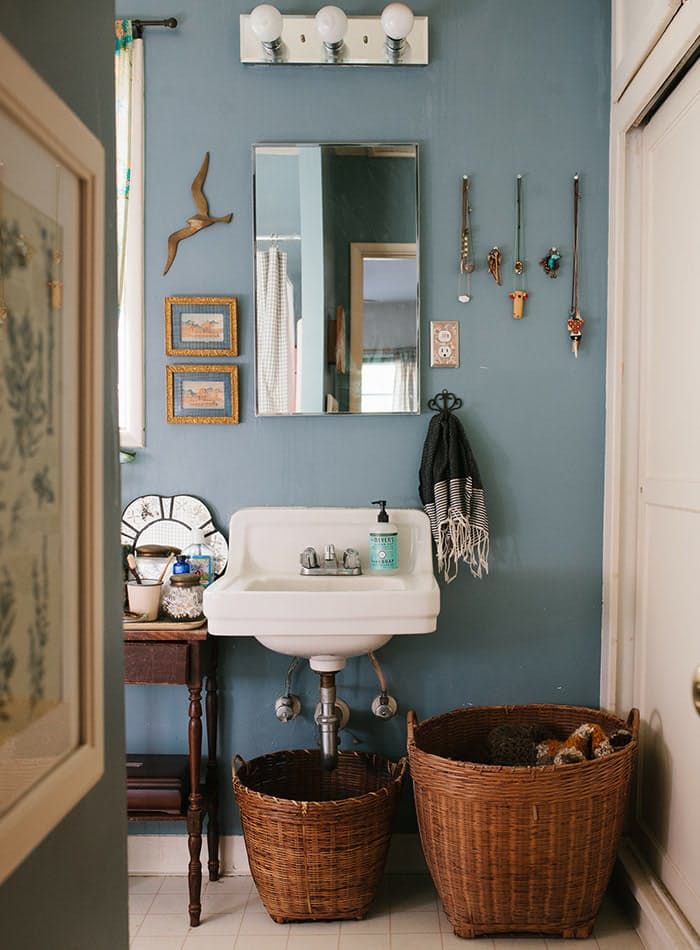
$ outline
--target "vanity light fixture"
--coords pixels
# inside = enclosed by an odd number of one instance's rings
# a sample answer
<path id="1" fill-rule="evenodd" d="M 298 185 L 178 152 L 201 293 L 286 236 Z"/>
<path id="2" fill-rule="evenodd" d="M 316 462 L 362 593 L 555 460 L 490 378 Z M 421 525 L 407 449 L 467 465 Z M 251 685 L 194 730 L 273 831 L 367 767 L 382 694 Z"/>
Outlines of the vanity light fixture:
<path id="1" fill-rule="evenodd" d="M 251 13 L 240 16 L 240 59 L 242 63 L 274 65 L 360 65 L 411 66 L 428 64 L 428 16 L 415 16 L 408 4 L 392 1 L 383 10 L 380 16 L 347 16 L 340 7 L 332 5 L 322 7 L 315 16 L 283 15 L 273 5 L 266 3 L 256 6 Z"/>

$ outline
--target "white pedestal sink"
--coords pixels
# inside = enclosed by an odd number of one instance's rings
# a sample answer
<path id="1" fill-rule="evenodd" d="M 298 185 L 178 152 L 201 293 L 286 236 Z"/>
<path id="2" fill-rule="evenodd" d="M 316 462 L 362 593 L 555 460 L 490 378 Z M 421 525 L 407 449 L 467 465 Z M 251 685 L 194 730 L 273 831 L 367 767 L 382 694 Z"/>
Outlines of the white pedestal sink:
<path id="1" fill-rule="evenodd" d="M 228 564 L 225 573 L 204 592 L 204 609 L 212 636 L 252 636 L 268 648 L 284 654 L 309 658 L 311 667 L 319 672 L 342 670 L 347 659 L 380 648 L 394 635 L 419 634 L 434 632 L 440 605 L 439 589 L 432 570 L 432 553 L 429 520 L 421 510 L 390 509 L 391 520 L 399 530 L 399 572 L 385 575 L 368 573 L 368 533 L 376 523 L 377 510 L 369 508 L 332 508 L 274 507 L 241 509 L 231 517 Z M 299 555 L 305 547 L 314 546 L 322 558 L 326 544 L 334 544 L 340 558 L 347 547 L 359 550 L 363 574 L 356 576 L 301 576 Z"/>

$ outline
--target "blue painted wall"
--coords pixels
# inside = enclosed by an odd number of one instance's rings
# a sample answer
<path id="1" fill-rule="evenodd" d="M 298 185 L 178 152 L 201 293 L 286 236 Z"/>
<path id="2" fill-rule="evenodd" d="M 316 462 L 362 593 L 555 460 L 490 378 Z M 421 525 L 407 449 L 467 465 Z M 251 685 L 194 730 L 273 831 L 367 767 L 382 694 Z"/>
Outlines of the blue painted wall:
<path id="1" fill-rule="evenodd" d="M 421 717 L 464 704 L 546 701 L 597 704 L 599 692 L 609 69 L 609 6 L 606 0 L 516 3 L 511 0 L 423 0 L 417 11 L 431 15 L 431 65 L 422 69 L 244 68 L 238 61 L 238 15 L 252 6 L 239 0 L 182 0 L 176 11 L 167 0 L 141 0 L 139 16 L 179 15 L 179 30 L 148 32 L 147 43 L 147 447 L 123 472 L 124 501 L 145 492 L 191 492 L 209 501 L 222 527 L 234 509 L 249 505 L 364 505 L 379 496 L 398 506 L 417 506 L 417 470 L 429 417 L 255 419 L 254 414 L 250 145 L 257 141 L 418 141 L 421 147 L 422 402 L 445 386 L 465 399 L 461 413 L 487 487 L 492 529 L 491 573 L 477 582 L 465 571 L 445 590 L 437 634 L 394 640 L 380 656 L 403 711 L 413 706 Z M 241 423 L 238 427 L 165 425 L 163 296 L 236 293 L 239 298 Z M 306 669 L 297 682 L 305 716 L 287 727 L 276 724 L 271 707 L 282 687 L 288 660 L 245 638 L 222 643 L 222 760 L 313 743 L 317 678 Z M 127 742 L 132 751 L 183 750 L 185 699 L 173 688 L 130 688 L 127 693 Z M 377 690 L 366 659 L 352 660 L 339 679 L 339 692 L 353 707 L 351 730 L 361 747 L 397 755 L 404 749 L 405 721 L 373 721 L 368 707 Z M 497 288 L 482 265 L 488 248 L 497 243 L 512 261 L 514 175 L 525 174 L 525 227 L 530 296 L 524 321 L 512 321 L 507 286 Z M 232 225 L 218 225 L 183 243 L 168 277 L 162 278 L 167 236 L 191 213 L 190 183 L 206 149 L 212 153 L 207 188 L 213 214 L 236 211 Z M 567 331 L 571 242 L 570 177 L 577 170 L 583 175 L 581 305 L 587 321 L 579 361 L 569 354 Z M 474 236 L 479 267 L 473 281 L 473 303 L 456 302 L 460 178 L 471 174 Z M 428 327 L 430 319 L 460 319 L 462 364 L 458 370 L 429 370 Z M 565 251 L 560 279 L 546 279 L 536 262 L 553 243 Z M 236 823 L 226 766 L 222 783 L 224 832 L 234 832 Z M 379 6 L 348 0 L 347 12 L 378 12 Z M 120 1 L 117 12 L 127 15 L 134 10 Z"/>

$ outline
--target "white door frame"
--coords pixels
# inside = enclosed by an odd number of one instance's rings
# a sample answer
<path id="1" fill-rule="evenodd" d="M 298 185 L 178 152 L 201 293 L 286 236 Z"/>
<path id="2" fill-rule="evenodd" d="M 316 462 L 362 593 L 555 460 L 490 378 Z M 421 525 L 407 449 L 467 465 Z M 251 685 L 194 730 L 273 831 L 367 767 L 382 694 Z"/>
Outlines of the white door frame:
<path id="1" fill-rule="evenodd" d="M 639 352 L 638 316 L 640 309 L 639 267 L 633 265 L 640 260 L 642 228 L 640 122 L 695 46 L 700 32 L 700 0 L 686 0 L 620 99 L 612 104 L 610 138 L 610 204 L 606 406 L 606 435 L 601 675 L 600 692 L 602 706 L 625 716 L 637 701 L 635 610 L 636 531 L 639 490 L 638 458 Z M 626 856 L 623 848 L 624 873 L 641 909 L 639 931 L 648 946 L 698 947 L 697 940 L 685 927 L 683 919 L 636 856 Z"/>

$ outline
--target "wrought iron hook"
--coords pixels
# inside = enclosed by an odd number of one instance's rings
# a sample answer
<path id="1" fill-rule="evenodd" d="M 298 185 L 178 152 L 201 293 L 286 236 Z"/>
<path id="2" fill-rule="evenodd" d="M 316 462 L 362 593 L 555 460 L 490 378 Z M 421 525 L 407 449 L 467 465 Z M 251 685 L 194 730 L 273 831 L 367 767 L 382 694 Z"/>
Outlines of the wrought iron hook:
<path id="1" fill-rule="evenodd" d="M 447 411 L 453 411 L 462 407 L 463 403 L 462 399 L 446 389 L 443 390 L 431 398 L 428 402 L 428 408 L 436 412 Z M 441 401 L 442 405 L 439 404 Z"/>

